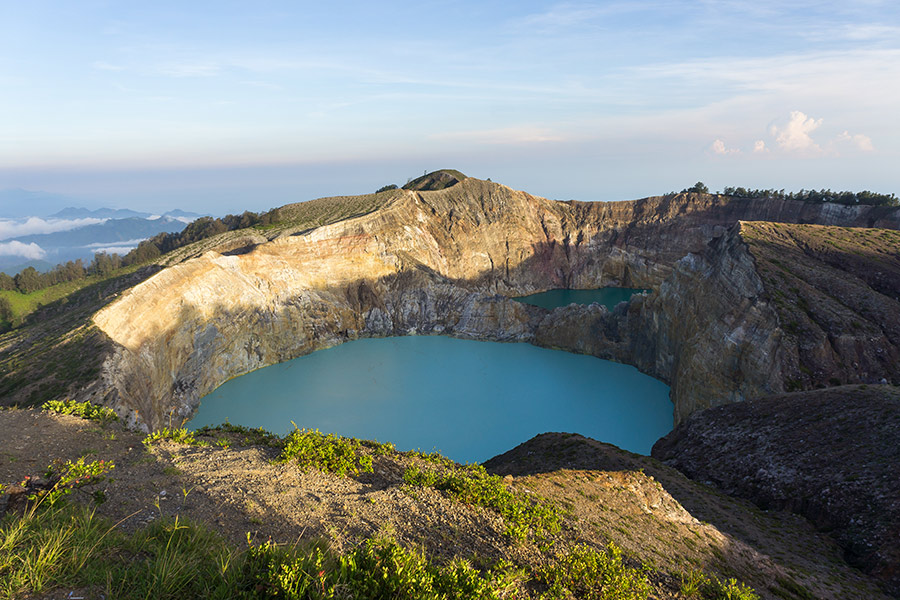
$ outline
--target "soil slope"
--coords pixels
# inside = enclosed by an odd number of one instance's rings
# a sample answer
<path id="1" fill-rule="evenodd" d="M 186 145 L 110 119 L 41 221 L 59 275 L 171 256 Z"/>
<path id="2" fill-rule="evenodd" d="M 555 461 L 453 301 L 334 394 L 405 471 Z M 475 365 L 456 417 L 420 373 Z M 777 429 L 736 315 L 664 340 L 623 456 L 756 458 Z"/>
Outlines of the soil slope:
<path id="1" fill-rule="evenodd" d="M 321 538 L 336 549 L 349 549 L 363 539 L 380 533 L 392 536 L 406 546 L 421 547 L 438 562 L 460 555 L 487 566 L 502 558 L 527 567 L 540 566 L 553 553 L 582 542 L 602 549 L 609 540 L 621 546 L 631 562 L 652 565 L 655 598 L 678 598 L 682 574 L 698 568 L 721 577 L 738 577 L 757 589 L 763 598 L 883 598 L 871 581 L 844 563 L 835 544 L 801 519 L 786 513 L 760 511 L 747 503 L 724 496 L 651 459 L 624 452 L 612 446 L 570 434 L 545 434 L 487 463 L 491 470 L 506 477 L 505 484 L 511 489 L 549 499 L 564 511 L 563 529 L 548 545 L 513 540 L 504 531 L 504 520 L 495 512 L 461 503 L 444 492 L 403 484 L 403 471 L 411 464 L 424 464 L 418 457 L 396 454 L 374 457 L 374 473 L 345 477 L 271 462 L 278 452 L 241 434 L 215 433 L 205 438 L 211 445 L 200 447 L 161 442 L 146 450 L 139 435 L 114 424 L 105 428 L 81 419 L 27 410 L 0 410 L 0 438 L 6 441 L 0 451 L 0 482 L 14 482 L 38 474 L 55 458 L 73 459 L 85 455 L 92 460 L 113 460 L 116 465 L 100 512 L 122 522 L 121 527 L 138 528 L 160 516 L 176 514 L 204 524 L 242 545 L 248 531 L 257 542 L 270 538 L 282 543 Z"/>

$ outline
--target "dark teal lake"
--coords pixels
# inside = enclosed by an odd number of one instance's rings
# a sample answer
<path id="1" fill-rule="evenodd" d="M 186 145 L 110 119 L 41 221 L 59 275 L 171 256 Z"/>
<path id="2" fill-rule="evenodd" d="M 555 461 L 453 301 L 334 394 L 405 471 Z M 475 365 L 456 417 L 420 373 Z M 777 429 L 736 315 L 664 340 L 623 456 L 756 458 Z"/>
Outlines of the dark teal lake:
<path id="1" fill-rule="evenodd" d="M 204 398 L 189 428 L 230 422 L 283 434 L 290 430 L 292 420 L 300 427 L 396 444 L 398 450 L 437 450 L 458 462 L 482 462 L 541 433 L 553 431 L 575 432 L 642 454 L 649 454 L 653 443 L 672 429 L 673 413 L 668 386 L 628 366 L 582 355 L 540 348 L 529 344 L 481 342 L 440 336 L 412 336 L 357 340 L 231 379 Z"/>
<path id="2" fill-rule="evenodd" d="M 604 305 L 610 309 L 614 308 L 618 303 L 629 300 L 634 294 L 648 292 L 652 290 L 612 287 L 582 290 L 572 289 L 556 289 L 531 295 L 513 298 L 518 301 L 542 307 L 549 310 L 574 303 L 588 305 L 594 303 Z"/>

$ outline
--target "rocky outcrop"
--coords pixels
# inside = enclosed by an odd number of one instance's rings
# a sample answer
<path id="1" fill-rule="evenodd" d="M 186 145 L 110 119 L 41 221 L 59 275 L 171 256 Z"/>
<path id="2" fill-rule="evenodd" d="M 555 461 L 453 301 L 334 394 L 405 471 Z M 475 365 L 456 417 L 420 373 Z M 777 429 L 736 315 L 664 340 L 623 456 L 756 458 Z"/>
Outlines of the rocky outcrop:
<path id="1" fill-rule="evenodd" d="M 103 385 L 92 389 L 94 398 L 112 405 L 137 424 L 151 429 L 188 417 L 203 395 L 233 376 L 358 337 L 432 332 L 488 340 L 531 341 L 628 362 L 671 384 L 678 418 L 697 408 L 781 390 L 778 318 L 755 270 L 753 257 L 734 225 L 739 218 L 856 223 L 891 220 L 888 213 L 857 207 L 839 211 L 797 202 L 730 199 L 722 196 L 688 194 L 626 202 L 596 203 L 556 202 L 469 177 L 439 191 L 394 191 L 371 213 L 312 229 L 288 228 L 273 241 L 249 234 L 169 268 L 128 291 L 94 317 L 94 322 L 109 337 L 111 349 L 103 365 Z M 558 309 L 551 313 L 506 298 L 553 288 L 597 288 L 607 284 L 651 288 L 658 291 L 612 314 L 598 307 Z"/>
<path id="2" fill-rule="evenodd" d="M 652 455 L 697 480 L 708 481 L 727 492 L 750 499 L 766 509 L 791 510 L 803 515 L 823 530 L 829 531 L 844 549 L 851 563 L 879 578 L 892 594 L 900 596 L 900 552 L 896 543 L 900 535 L 900 481 L 895 470 L 900 458 L 900 388 L 887 385 L 860 385 L 783 395 L 699 411 L 654 445 Z"/>
<path id="3" fill-rule="evenodd" d="M 635 298 L 628 306 L 621 305 L 612 313 L 597 305 L 555 311 L 542 322 L 535 336 L 535 344 L 590 354 L 632 364 L 645 372 L 670 383 L 677 423 L 696 409 L 770 394 L 783 389 L 781 374 L 781 332 L 775 310 L 768 300 L 753 259 L 736 226 L 725 234 L 712 240 L 704 251 L 689 254 L 675 263 L 672 273 L 660 284 L 656 293 Z"/>

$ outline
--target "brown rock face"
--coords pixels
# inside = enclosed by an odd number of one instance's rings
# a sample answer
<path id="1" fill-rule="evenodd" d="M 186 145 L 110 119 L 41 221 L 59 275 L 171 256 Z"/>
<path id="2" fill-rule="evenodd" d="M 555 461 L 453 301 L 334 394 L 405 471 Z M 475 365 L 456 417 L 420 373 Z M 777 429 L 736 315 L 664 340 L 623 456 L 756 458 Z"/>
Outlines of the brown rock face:
<path id="1" fill-rule="evenodd" d="M 655 444 L 652 455 L 697 480 L 709 481 L 729 493 L 748 498 L 767 509 L 788 509 L 803 515 L 819 527 L 827 531 L 840 543 L 852 564 L 878 577 L 892 594 L 900 596 L 900 553 L 897 546 L 900 529 L 900 479 L 895 468 L 900 460 L 900 447 L 896 442 L 900 433 L 900 388 L 887 385 L 866 386 L 862 385 L 788 394 L 699 411 Z"/>
<path id="2" fill-rule="evenodd" d="M 147 429 L 187 418 L 204 395 L 231 377 L 357 337 L 437 333 L 488 340 L 533 341 L 628 362 L 670 383 L 679 419 L 696 408 L 782 390 L 779 318 L 755 269 L 752 255 L 736 230 L 728 231 L 738 219 L 900 224 L 895 213 L 863 207 L 830 207 L 692 194 L 613 203 L 556 202 L 469 177 L 441 191 L 400 191 L 374 212 L 310 230 L 291 231 L 275 240 L 222 246 L 228 253 L 210 252 L 170 267 L 130 290 L 94 316 L 94 323 L 109 337 L 111 349 L 103 366 L 103 384 L 90 392 Z M 508 300 L 509 296 L 562 287 L 595 288 L 610 285 L 655 288 L 658 292 L 612 314 L 597 307 L 571 307 L 549 312 Z"/>

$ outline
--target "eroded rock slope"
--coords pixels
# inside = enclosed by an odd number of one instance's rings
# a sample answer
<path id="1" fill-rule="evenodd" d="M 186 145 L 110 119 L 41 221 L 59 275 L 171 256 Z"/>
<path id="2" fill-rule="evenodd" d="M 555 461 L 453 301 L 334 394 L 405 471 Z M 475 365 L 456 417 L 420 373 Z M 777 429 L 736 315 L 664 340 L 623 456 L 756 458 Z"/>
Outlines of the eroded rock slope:
<path id="1" fill-rule="evenodd" d="M 672 385 L 677 420 L 701 407 L 782 391 L 785 382 L 783 331 L 777 305 L 756 267 L 756 258 L 735 223 L 741 218 L 898 227 L 897 211 L 687 194 L 628 202 L 588 203 L 550 201 L 489 182 L 469 178 L 441 191 L 398 191 L 376 211 L 318 228 L 290 231 L 270 241 L 254 237 L 236 252 L 223 247 L 172 266 L 132 289 L 97 314 L 93 321 L 110 339 L 101 385 L 92 388 L 92 397 L 112 405 L 136 424 L 153 429 L 188 417 L 203 395 L 233 376 L 359 337 L 440 333 L 487 340 L 526 341 L 583 352 L 630 363 Z M 550 312 L 514 302 L 507 297 L 558 287 L 591 288 L 617 284 L 658 290 L 611 314 L 601 307 L 569 307 Z"/>

